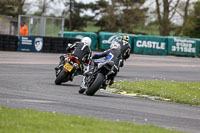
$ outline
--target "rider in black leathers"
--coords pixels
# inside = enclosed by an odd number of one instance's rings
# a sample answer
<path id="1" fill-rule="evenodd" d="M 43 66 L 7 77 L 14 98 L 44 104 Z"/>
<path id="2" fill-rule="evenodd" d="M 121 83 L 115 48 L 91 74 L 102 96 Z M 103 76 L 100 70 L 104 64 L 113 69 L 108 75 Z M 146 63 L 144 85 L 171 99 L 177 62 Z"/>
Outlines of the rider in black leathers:
<path id="1" fill-rule="evenodd" d="M 123 35 L 121 41 L 119 41 L 121 48 L 122 58 L 120 62 L 120 67 L 123 67 L 124 63 L 124 60 L 128 59 L 130 57 L 131 47 L 129 43 L 129 36 L 127 35 Z"/>
<path id="2" fill-rule="evenodd" d="M 108 76 L 110 77 L 107 77 L 111 80 L 109 84 L 110 85 L 112 85 L 114 81 L 114 79 L 117 74 L 119 67 L 118 69 L 120 59 L 122 58 L 120 48 L 120 44 L 117 42 L 113 42 L 110 47 L 110 49 L 100 53 L 96 53 L 96 54 L 92 56 L 92 60 L 88 70 L 84 75 L 86 76 L 91 73 L 91 69 L 93 68 L 95 60 L 103 60 L 98 58 L 106 57 L 105 58 L 103 61 L 113 61 L 114 65 L 114 70 L 113 68 L 114 73 Z M 80 88 L 79 93 L 83 93 L 87 88 L 85 84 L 85 77 L 83 77 L 83 79 L 82 84 Z M 106 87 L 106 86 L 107 85 L 103 86 Z"/>
<path id="3" fill-rule="evenodd" d="M 76 74 L 82 74 L 84 71 L 84 65 L 86 65 L 87 66 L 89 62 L 90 56 L 91 58 L 91 52 L 92 54 L 90 47 L 91 43 L 91 39 L 89 37 L 85 37 L 80 41 L 82 42 L 76 42 L 73 44 L 68 44 L 68 47 L 66 49 L 67 54 L 71 54 L 73 56 L 77 57 L 81 64 L 81 68 L 77 71 L 78 73 Z M 60 69 L 61 66 L 62 68 L 63 62 L 64 64 L 66 54 L 60 56 L 60 61 L 59 65 L 54 69 L 56 70 Z"/>

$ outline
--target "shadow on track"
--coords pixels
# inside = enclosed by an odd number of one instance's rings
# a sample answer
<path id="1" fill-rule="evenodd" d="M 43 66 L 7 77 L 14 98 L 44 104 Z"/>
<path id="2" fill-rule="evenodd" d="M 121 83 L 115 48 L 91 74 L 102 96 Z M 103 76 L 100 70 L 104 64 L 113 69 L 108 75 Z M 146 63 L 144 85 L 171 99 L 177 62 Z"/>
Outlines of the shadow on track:
<path id="1" fill-rule="evenodd" d="M 81 85 L 73 84 L 62 84 L 60 85 L 56 85 L 59 86 L 68 86 L 79 87 Z"/>
<path id="2" fill-rule="evenodd" d="M 97 94 L 93 95 L 94 96 L 89 96 L 85 94 L 80 94 L 76 93 L 79 95 L 80 95 L 93 98 L 109 98 L 116 99 L 117 97 L 117 99 L 121 96 L 117 95 L 109 95 L 106 93 L 104 93 L 100 92 L 103 94 L 98 94 L 98 91 Z"/>
<path id="3" fill-rule="evenodd" d="M 80 87 L 80 85 L 78 84 L 68 84 L 64 83 L 60 85 L 55 85 L 54 83 L 50 83 L 50 85 L 54 85 L 59 87 L 60 86 L 66 86 L 71 87 L 69 86 L 74 87 Z"/>

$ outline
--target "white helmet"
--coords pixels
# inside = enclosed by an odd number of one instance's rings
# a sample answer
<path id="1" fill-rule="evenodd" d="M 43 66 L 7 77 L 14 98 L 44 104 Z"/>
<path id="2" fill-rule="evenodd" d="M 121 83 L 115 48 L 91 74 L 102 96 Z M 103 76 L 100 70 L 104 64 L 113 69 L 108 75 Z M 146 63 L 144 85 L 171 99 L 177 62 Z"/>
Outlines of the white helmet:
<path id="1" fill-rule="evenodd" d="M 119 43 L 115 41 L 111 43 L 110 48 L 111 49 L 120 49 L 121 47 Z"/>
<path id="2" fill-rule="evenodd" d="M 82 42 L 86 45 L 90 47 L 92 41 L 89 37 L 86 37 L 82 38 L 81 42 Z"/>

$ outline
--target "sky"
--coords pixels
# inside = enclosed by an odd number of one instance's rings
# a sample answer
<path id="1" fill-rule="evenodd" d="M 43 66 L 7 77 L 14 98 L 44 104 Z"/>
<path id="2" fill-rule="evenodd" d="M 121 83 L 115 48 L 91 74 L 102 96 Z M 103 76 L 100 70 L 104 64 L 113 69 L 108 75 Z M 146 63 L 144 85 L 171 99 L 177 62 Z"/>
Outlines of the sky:
<path id="1" fill-rule="evenodd" d="M 48 13 L 48 14 L 55 13 L 56 16 L 61 16 L 62 12 L 65 8 L 64 4 L 61 2 L 59 2 L 55 5 L 51 5 L 51 8 L 53 8 L 53 10 L 49 10 Z M 26 7 L 28 14 L 32 14 L 38 10 L 38 8 L 39 10 L 38 5 L 41 5 L 38 0 L 26 0 L 26 3 L 24 4 L 31 3 L 31 9 L 30 6 L 27 8 Z M 96 0 L 75 0 L 78 2 L 82 2 L 87 4 L 88 3 L 98 1 Z M 92 12 L 90 11 L 86 11 L 85 14 L 92 15 Z M 62 1 L 64 0 L 60 0 Z"/>

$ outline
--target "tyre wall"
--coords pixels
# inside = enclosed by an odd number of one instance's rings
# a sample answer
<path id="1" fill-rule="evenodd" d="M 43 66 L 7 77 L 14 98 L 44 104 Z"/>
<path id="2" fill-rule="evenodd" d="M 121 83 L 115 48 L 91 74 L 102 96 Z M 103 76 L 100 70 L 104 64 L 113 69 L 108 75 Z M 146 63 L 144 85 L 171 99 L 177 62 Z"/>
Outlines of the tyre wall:
<path id="1" fill-rule="evenodd" d="M 167 37 L 155 36 L 139 35 L 125 34 L 130 37 L 129 43 L 130 43 L 132 48 L 132 52 L 136 54 L 159 55 L 168 55 L 185 56 L 200 57 L 200 39 L 196 38 L 186 38 L 170 36 Z M 73 36 L 82 34 L 82 36 L 89 36 L 89 32 L 84 34 L 79 32 L 75 34 L 75 32 L 65 32 L 65 37 L 52 37 L 30 36 L 19 36 L 21 37 L 10 35 L 1 35 L 0 33 L 0 50 L 3 51 L 17 51 L 34 52 L 57 53 L 65 53 L 66 48 L 68 43 L 72 44 L 77 41 L 80 41 L 81 39 L 76 38 Z M 92 37 L 93 44 L 91 45 L 91 49 L 94 50 L 105 50 L 110 48 L 110 45 L 113 40 L 118 40 L 124 33 L 101 32 L 100 31 L 97 37 L 97 34 L 90 34 Z"/>
<path id="2" fill-rule="evenodd" d="M 104 50 L 109 49 L 112 42 L 116 40 L 120 40 L 123 34 L 124 35 L 128 35 L 130 39 L 129 38 L 129 43 L 131 46 L 133 50 L 133 43 L 134 39 L 133 38 L 134 36 L 130 34 L 120 33 L 105 32 L 99 32 L 99 48 L 100 50 Z"/>
<path id="3" fill-rule="evenodd" d="M 18 37 L 17 36 L 9 35 L 1 35 L 0 33 L 0 50 L 3 51 L 17 51 L 18 45 Z"/>
<path id="4" fill-rule="evenodd" d="M 82 39 L 84 37 L 90 37 L 92 41 L 92 43 L 90 47 L 92 51 L 93 50 L 94 51 L 98 49 L 97 45 L 98 47 L 98 37 L 96 33 L 86 32 L 66 32 L 66 30 L 63 34 L 63 37 L 66 38 L 73 38 Z M 61 36 L 61 33 L 59 33 L 58 36 Z"/>

